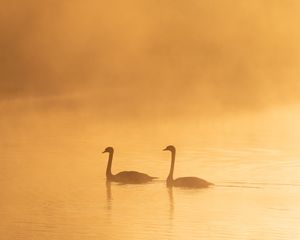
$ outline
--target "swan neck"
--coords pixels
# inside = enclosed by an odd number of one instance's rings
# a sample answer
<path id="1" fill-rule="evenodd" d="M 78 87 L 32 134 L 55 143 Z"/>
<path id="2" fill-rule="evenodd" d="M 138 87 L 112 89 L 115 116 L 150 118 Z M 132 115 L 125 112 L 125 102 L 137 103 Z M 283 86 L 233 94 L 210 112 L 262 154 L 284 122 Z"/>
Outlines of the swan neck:
<path id="1" fill-rule="evenodd" d="M 171 153 L 171 165 L 169 174 L 167 180 L 167 184 L 168 186 L 172 184 L 171 183 L 173 182 L 173 176 L 175 161 L 175 157 L 176 153 L 177 152 L 173 151 Z"/>
<path id="2" fill-rule="evenodd" d="M 112 175 L 111 171 L 112 163 L 113 156 L 113 152 L 110 152 L 109 155 L 107 167 L 106 172 L 106 177 L 109 181 L 111 179 Z"/>

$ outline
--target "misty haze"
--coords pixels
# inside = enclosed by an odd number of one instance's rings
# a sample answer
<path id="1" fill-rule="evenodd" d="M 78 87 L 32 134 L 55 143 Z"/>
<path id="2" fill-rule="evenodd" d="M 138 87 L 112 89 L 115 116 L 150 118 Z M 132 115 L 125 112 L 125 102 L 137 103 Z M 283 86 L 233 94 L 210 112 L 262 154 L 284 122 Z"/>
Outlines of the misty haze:
<path id="1" fill-rule="evenodd" d="M 149 1 L 134 0 L 124 1 L 40 1 L 3 1 L 0 14 L 0 185 L 2 191 L 0 199 L 0 235 L 9 240 L 54 239 L 225 239 L 300 239 L 300 149 L 300 44 L 300 2 L 293 0 L 275 0 Z"/>

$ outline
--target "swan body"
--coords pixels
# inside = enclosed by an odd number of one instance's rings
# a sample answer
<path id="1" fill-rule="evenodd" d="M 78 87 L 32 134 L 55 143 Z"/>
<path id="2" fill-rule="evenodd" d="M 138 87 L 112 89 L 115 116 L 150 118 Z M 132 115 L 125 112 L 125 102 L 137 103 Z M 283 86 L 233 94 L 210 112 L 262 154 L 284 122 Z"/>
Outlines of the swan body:
<path id="1" fill-rule="evenodd" d="M 142 173 L 135 171 L 123 171 L 113 176 L 112 181 L 118 182 L 129 183 L 145 183 L 153 180 L 156 177 L 152 177 L 144 173 Z"/>
<path id="2" fill-rule="evenodd" d="M 111 172 L 112 161 L 113 157 L 114 149 L 111 147 L 107 147 L 103 153 L 109 153 L 109 157 L 106 172 L 106 177 L 108 181 L 117 182 L 127 184 L 140 184 L 149 182 L 156 178 L 157 177 L 152 177 L 144 173 L 142 173 L 135 171 L 123 171 L 118 173 L 114 175 Z"/>
<path id="3" fill-rule="evenodd" d="M 178 187 L 182 187 L 199 188 L 206 188 L 213 184 L 203 179 L 195 177 L 181 177 L 176 179 L 172 181 L 173 186 Z"/>
<path id="4" fill-rule="evenodd" d="M 183 177 L 175 179 L 173 179 L 173 175 L 175 162 L 175 158 L 176 150 L 174 146 L 171 145 L 164 149 L 164 151 L 168 150 L 172 152 L 171 153 L 172 158 L 170 170 L 167 180 L 167 187 L 172 187 L 172 186 L 176 187 L 191 188 L 206 188 L 214 184 L 207 181 L 203 179 L 196 177 Z"/>

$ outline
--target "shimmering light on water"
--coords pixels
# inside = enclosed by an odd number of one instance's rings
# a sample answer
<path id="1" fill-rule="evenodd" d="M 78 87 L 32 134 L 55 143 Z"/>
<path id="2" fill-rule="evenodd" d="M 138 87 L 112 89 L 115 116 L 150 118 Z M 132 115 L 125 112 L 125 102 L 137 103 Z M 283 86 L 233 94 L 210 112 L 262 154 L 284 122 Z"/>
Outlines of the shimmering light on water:
<path id="1" fill-rule="evenodd" d="M 1 157 L 0 184 L 2 191 L 0 201 L 0 234 L 7 239 L 90 239 L 273 239 L 300 239 L 300 152 L 297 146 L 298 132 L 289 131 L 290 126 L 277 125 L 276 129 L 266 125 L 247 129 L 244 123 L 237 128 L 222 125 L 212 130 L 200 130 L 186 122 L 186 126 L 179 124 L 156 126 L 154 130 L 149 124 L 138 130 L 129 124 L 122 126 L 114 123 L 103 125 L 94 123 L 77 126 L 69 125 L 72 121 L 66 120 L 64 127 L 52 123 L 41 127 L 42 123 L 20 121 L 24 126 L 16 125 L 16 129 L 10 128 L 11 133 L 0 140 Z M 138 170 L 160 178 L 151 184 L 135 185 L 106 184 L 104 173 L 108 156 L 100 153 L 108 145 L 115 145 L 116 151 L 113 166 L 113 172 L 125 170 Z M 177 156 L 174 176 L 198 176 L 215 183 L 216 187 L 201 190 L 167 189 L 165 185 L 165 179 L 169 171 L 170 155 L 160 150 L 171 143 L 177 146 Z M 263 116 L 257 116 L 263 122 Z"/>

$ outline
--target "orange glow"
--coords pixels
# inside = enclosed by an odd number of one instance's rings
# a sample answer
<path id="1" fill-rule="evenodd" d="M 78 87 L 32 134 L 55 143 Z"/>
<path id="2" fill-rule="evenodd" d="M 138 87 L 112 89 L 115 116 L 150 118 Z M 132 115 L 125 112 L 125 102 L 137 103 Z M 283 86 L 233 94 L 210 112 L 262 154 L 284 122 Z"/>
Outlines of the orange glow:
<path id="1" fill-rule="evenodd" d="M 0 187 L 2 191 L 0 199 L 0 234 L 8 239 L 87 239 L 208 239 L 300 239 L 300 199 L 300 110 L 300 57 L 300 2 L 295 0 L 207 1 L 143 1 L 139 0 L 119 1 L 29 1 L 5 1 L 0 10 L 1 47 L 0 60 Z M 161 150 L 170 144 L 176 146 L 176 164 L 174 168 L 174 178 L 195 176 L 216 184 L 206 189 L 181 188 L 171 184 L 166 187 L 171 161 L 170 155 Z M 105 175 L 109 156 L 101 153 L 108 146 L 114 146 L 114 156 L 110 174 Z M 138 184 L 124 184 L 124 180 L 133 177 L 133 182 L 146 176 L 131 172 L 136 171 L 158 177 Z"/>

